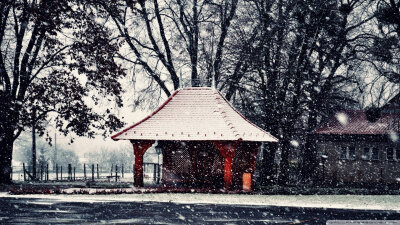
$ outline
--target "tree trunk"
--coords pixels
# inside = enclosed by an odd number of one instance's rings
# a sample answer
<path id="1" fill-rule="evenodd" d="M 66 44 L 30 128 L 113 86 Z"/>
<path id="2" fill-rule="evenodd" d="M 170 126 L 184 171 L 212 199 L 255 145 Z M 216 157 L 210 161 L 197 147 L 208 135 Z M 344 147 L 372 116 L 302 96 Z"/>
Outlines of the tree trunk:
<path id="1" fill-rule="evenodd" d="M 11 183 L 11 175 L 12 169 L 11 165 L 13 146 L 14 142 L 12 137 L 13 133 L 11 131 L 10 133 L 0 132 L 0 184 L 7 184 Z"/>
<path id="2" fill-rule="evenodd" d="M 14 127 L 16 127 L 16 122 L 17 120 L 15 116 L 16 114 L 10 109 L 14 108 L 9 100 L 9 96 L 4 94 L 0 90 L 0 184 L 7 184 L 11 183 L 11 175 L 12 169 L 11 165 L 12 155 L 14 140 Z"/>
<path id="3" fill-rule="evenodd" d="M 278 147 L 277 143 L 265 143 L 263 151 L 263 158 L 261 176 L 261 184 L 264 185 L 270 185 L 274 183 L 274 177 L 276 174 L 275 155 L 276 155 L 277 147 Z"/>
<path id="4" fill-rule="evenodd" d="M 306 142 L 304 148 L 303 160 L 301 170 L 301 180 L 305 183 L 311 182 L 314 177 L 316 171 L 317 161 L 317 155 L 315 141 L 312 137 L 311 135 L 307 135 Z"/>
<path id="5" fill-rule="evenodd" d="M 301 180 L 306 183 L 311 182 L 314 177 L 316 171 L 317 163 L 317 155 L 315 139 L 314 139 L 312 134 L 311 133 L 313 129 L 317 126 L 318 120 L 317 122 L 316 112 L 312 111 L 310 114 L 308 122 L 308 134 L 306 137 L 306 144 L 305 142 L 303 157 L 301 169 Z"/>
<path id="6" fill-rule="evenodd" d="M 280 164 L 280 169 L 278 181 L 279 185 L 286 186 L 289 182 L 290 165 L 289 160 L 289 152 L 291 148 L 290 145 L 290 140 L 284 139 L 282 141 L 281 157 Z"/>
<path id="7" fill-rule="evenodd" d="M 36 154 L 36 132 L 35 125 L 33 122 L 32 129 L 32 175 L 33 179 L 37 180 L 36 179 L 37 176 L 36 171 L 36 161 L 37 163 L 36 157 L 37 159 Z"/>

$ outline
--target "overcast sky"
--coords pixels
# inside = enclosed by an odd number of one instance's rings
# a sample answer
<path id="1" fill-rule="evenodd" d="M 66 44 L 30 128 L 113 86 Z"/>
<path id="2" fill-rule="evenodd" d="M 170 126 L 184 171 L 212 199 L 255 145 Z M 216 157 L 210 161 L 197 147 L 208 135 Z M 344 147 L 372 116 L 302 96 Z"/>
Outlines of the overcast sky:
<path id="1" fill-rule="evenodd" d="M 77 156 L 82 156 L 86 152 L 99 150 L 103 147 L 109 148 L 107 147 L 124 147 L 130 141 L 113 141 L 110 136 L 105 138 L 100 135 L 92 139 L 85 137 L 78 137 L 74 136 L 75 138 L 74 142 L 70 145 L 73 150 L 79 155 Z M 122 109 L 119 116 L 124 117 L 124 122 L 126 122 L 126 128 L 141 120 L 145 117 L 151 113 L 151 111 L 138 111 L 132 112 L 132 108 L 126 106 Z M 67 145 L 70 138 L 59 135 L 56 143 Z M 120 129 L 123 130 L 124 128 Z"/>

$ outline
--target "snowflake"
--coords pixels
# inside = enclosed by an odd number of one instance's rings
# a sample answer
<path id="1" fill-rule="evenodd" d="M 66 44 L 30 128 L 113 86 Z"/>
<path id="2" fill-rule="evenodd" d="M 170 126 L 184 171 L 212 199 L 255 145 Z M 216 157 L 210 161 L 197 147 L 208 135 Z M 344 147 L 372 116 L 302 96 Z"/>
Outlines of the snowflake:
<path id="1" fill-rule="evenodd" d="M 348 116 L 344 113 L 338 113 L 335 115 L 337 120 L 338 120 L 340 124 L 344 126 L 348 124 Z"/>
<path id="2" fill-rule="evenodd" d="M 392 142 L 397 142 L 399 140 L 399 136 L 397 132 L 392 131 L 389 135 L 389 139 L 390 138 Z"/>
<path id="3" fill-rule="evenodd" d="M 293 141 L 290 141 L 290 144 L 294 147 L 298 147 L 299 146 L 299 142 L 295 140 L 291 140 Z"/>

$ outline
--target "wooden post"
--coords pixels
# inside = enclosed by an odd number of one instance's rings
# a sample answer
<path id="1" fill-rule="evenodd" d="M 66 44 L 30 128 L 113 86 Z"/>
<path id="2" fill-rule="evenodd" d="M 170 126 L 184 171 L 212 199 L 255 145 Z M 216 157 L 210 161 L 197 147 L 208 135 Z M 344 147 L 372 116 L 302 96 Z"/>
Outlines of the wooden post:
<path id="1" fill-rule="evenodd" d="M 60 179 L 62 180 L 63 179 L 62 174 L 63 176 L 62 165 L 60 168 Z"/>
<path id="2" fill-rule="evenodd" d="M 49 181 L 49 166 L 47 163 L 46 168 L 46 180 Z"/>
<path id="3" fill-rule="evenodd" d="M 72 165 L 70 164 L 68 164 L 68 180 L 72 180 Z"/>
<path id="4" fill-rule="evenodd" d="M 87 177 L 86 174 L 86 164 L 84 162 L 84 179 L 85 181 Z"/>
<path id="5" fill-rule="evenodd" d="M 76 179 L 76 167 L 73 168 L 74 173 L 73 178 L 74 182 Z"/>
<path id="6" fill-rule="evenodd" d="M 37 164 L 36 159 L 37 161 L 36 146 L 36 111 L 34 108 L 32 111 L 32 147 L 32 174 L 33 180 L 37 180 Z"/>
<path id="7" fill-rule="evenodd" d="M 58 180 L 58 165 L 56 163 L 56 180 Z"/>
<path id="8" fill-rule="evenodd" d="M 43 166 L 44 165 L 40 164 L 40 180 L 43 180 Z"/>
<path id="9" fill-rule="evenodd" d="M 115 165 L 115 182 L 119 181 L 118 180 L 118 167 L 119 166 Z"/>
<path id="10" fill-rule="evenodd" d="M 148 148 L 150 148 L 154 143 L 154 141 L 130 141 L 133 145 L 135 158 L 134 173 L 134 185 L 137 187 L 143 187 L 143 156 Z"/>
<path id="11" fill-rule="evenodd" d="M 160 183 L 161 173 L 160 174 L 161 169 L 160 168 L 160 164 L 157 164 L 157 184 L 159 184 Z"/>
<path id="12" fill-rule="evenodd" d="M 157 165 L 158 164 L 152 164 L 154 165 L 153 172 L 153 180 L 155 183 L 156 179 Z"/>
<path id="13" fill-rule="evenodd" d="M 99 179 L 99 168 L 98 164 L 96 164 L 97 170 L 97 179 Z"/>
<path id="14" fill-rule="evenodd" d="M 122 164 L 121 171 L 122 178 L 124 178 L 124 164 Z"/>
<path id="15" fill-rule="evenodd" d="M 114 165 L 112 164 L 110 172 L 110 176 L 112 176 L 113 170 Z"/>
<path id="16" fill-rule="evenodd" d="M 94 183 L 94 164 L 92 164 L 92 180 Z"/>
<path id="17" fill-rule="evenodd" d="M 23 163 L 23 169 L 24 177 L 24 181 L 26 181 L 26 174 L 25 163 Z"/>

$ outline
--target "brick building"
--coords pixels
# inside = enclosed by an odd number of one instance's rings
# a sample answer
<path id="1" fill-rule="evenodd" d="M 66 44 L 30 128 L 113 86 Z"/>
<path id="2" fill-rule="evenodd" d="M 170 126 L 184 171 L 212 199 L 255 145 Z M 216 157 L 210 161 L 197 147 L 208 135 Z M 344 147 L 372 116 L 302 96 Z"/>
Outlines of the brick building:
<path id="1" fill-rule="evenodd" d="M 346 110 L 338 112 L 316 129 L 313 133 L 316 140 L 318 161 L 319 161 L 318 172 L 318 179 L 328 183 L 359 183 L 364 184 L 385 183 L 389 184 L 400 183 L 400 152 L 399 129 L 400 121 L 399 114 L 400 110 L 399 103 L 399 96 L 395 96 L 390 102 L 380 109 L 374 111 Z"/>

